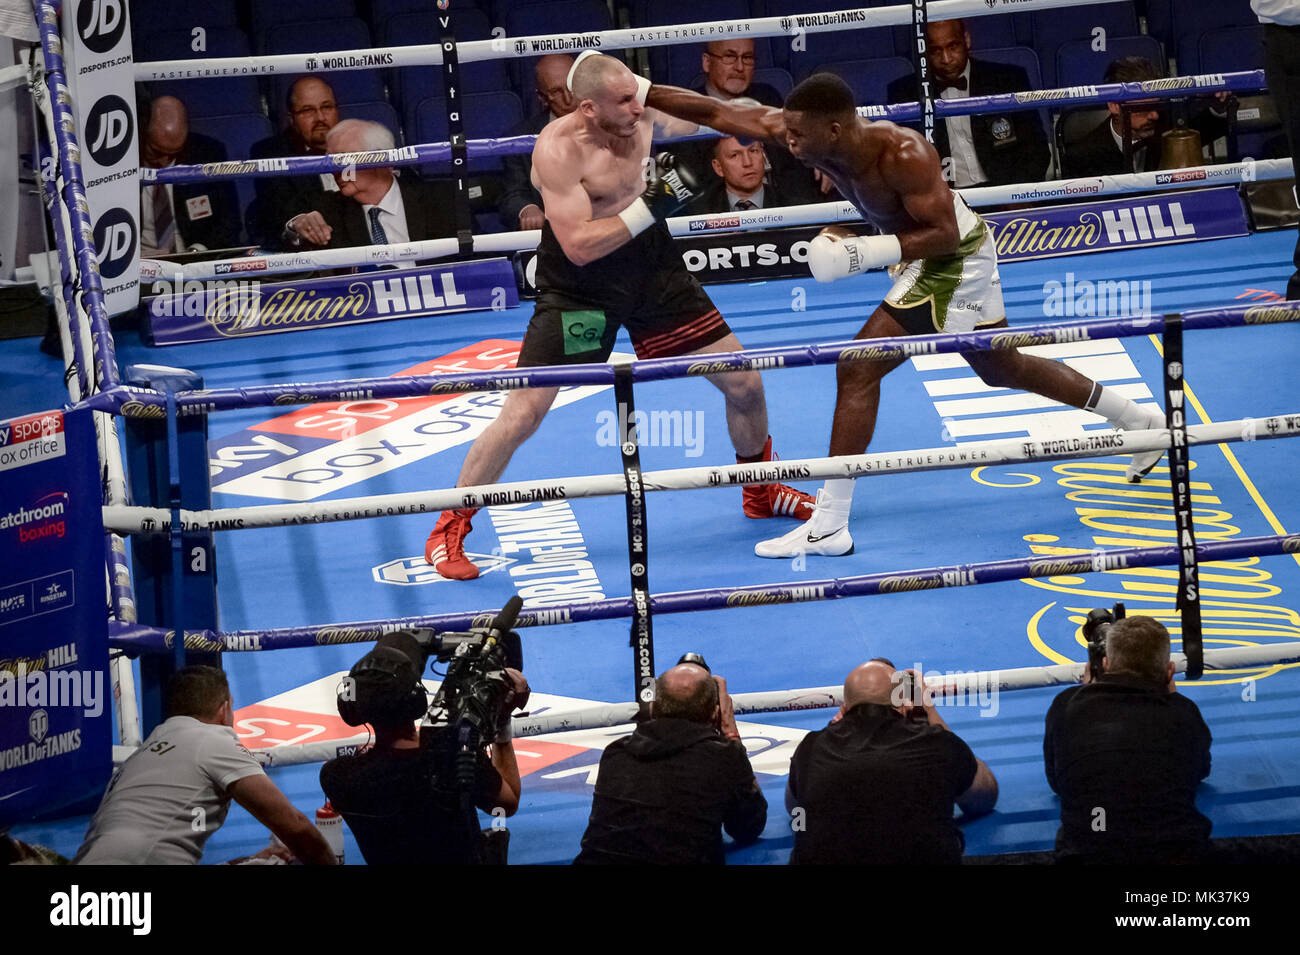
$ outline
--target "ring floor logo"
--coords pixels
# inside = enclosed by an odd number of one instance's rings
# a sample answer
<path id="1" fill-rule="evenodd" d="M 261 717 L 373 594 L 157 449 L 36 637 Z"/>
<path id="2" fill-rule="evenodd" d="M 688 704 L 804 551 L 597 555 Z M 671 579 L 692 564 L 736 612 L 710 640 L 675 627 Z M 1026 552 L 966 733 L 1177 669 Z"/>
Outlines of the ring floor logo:
<path id="1" fill-rule="evenodd" d="M 360 392 L 346 401 L 313 404 L 209 442 L 209 463 L 213 492 L 285 501 L 310 501 L 474 440 L 498 415 L 506 397 L 505 391 L 376 399 Z M 398 372 L 393 377 L 510 369 L 515 366 L 521 343 L 507 340 L 486 340 Z M 559 407 L 608 390 L 609 385 L 561 388 L 553 407 Z M 614 354 L 612 361 L 628 360 L 632 356 Z"/>
<path id="2" fill-rule="evenodd" d="M 98 54 L 104 54 L 113 49 L 122 38 L 126 24 L 126 10 L 124 0 L 79 0 L 76 14 L 78 34 L 89 49 Z"/>

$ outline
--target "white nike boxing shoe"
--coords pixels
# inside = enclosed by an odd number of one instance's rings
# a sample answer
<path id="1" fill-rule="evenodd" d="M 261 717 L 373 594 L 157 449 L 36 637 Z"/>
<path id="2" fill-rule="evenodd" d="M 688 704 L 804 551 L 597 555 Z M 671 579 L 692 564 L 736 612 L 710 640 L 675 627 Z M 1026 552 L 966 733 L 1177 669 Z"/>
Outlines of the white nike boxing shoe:
<path id="1" fill-rule="evenodd" d="M 1165 449 L 1158 449 L 1153 451 L 1133 454 L 1126 472 L 1126 477 L 1129 483 L 1137 483 L 1153 469 L 1165 453 Z M 1165 429 L 1167 425 L 1165 413 L 1152 407 L 1148 412 L 1148 420 L 1139 428 L 1125 430 L 1158 429 Z"/>
<path id="2" fill-rule="evenodd" d="M 784 558 L 791 559 L 802 555 L 843 556 L 854 553 L 854 544 L 847 525 L 847 501 L 841 514 L 836 514 L 828 504 L 826 491 L 819 489 L 817 493 L 817 503 L 812 516 L 808 521 L 783 536 L 759 542 L 755 547 L 755 554 L 760 557 L 780 559 Z"/>

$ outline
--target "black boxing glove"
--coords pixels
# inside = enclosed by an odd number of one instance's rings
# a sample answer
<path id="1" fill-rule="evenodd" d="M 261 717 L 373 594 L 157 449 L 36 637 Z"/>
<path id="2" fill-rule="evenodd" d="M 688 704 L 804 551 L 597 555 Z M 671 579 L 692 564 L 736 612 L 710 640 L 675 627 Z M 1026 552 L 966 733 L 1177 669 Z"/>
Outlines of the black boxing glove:
<path id="1" fill-rule="evenodd" d="M 650 180 L 644 194 L 618 214 L 628 228 L 633 237 L 658 222 L 675 215 L 700 194 L 700 188 L 692 172 L 684 166 L 678 164 L 673 154 L 665 152 L 658 154 L 648 166 Z"/>

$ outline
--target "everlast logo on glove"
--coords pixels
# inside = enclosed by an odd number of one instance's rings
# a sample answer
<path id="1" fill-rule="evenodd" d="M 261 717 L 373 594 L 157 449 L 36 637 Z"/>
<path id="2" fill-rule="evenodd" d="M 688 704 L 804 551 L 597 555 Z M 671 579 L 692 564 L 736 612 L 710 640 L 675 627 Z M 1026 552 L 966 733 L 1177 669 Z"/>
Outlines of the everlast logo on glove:
<path id="1" fill-rule="evenodd" d="M 670 192 L 684 204 L 694 198 L 695 193 L 685 185 L 675 169 L 670 168 L 663 171 L 661 178 L 668 188 Z"/>

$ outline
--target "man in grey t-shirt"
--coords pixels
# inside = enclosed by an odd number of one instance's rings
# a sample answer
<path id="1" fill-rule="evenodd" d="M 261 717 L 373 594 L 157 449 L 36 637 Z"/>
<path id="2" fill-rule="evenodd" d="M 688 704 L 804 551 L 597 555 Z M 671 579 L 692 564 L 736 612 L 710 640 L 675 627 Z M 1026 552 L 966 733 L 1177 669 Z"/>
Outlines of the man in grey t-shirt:
<path id="1" fill-rule="evenodd" d="M 167 718 L 116 772 L 92 821 L 85 841 L 74 860 L 74 864 L 198 864 L 207 838 L 224 823 L 232 798 L 268 827 L 303 863 L 334 864 L 335 857 L 313 823 L 290 803 L 233 733 L 233 703 L 224 671 L 213 667 L 191 666 L 177 672 L 169 685 Z"/>

